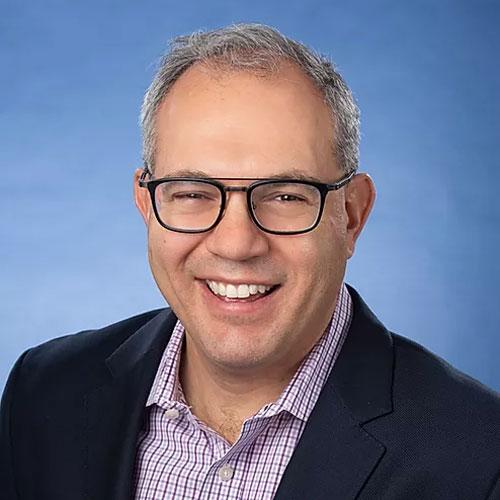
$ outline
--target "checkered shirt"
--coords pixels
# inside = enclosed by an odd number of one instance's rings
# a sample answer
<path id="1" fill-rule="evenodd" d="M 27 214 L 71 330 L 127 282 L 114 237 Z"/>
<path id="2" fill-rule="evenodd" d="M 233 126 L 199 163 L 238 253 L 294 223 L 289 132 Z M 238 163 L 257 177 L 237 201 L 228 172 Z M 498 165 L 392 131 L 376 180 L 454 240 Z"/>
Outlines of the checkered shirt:
<path id="1" fill-rule="evenodd" d="M 185 332 L 181 323 L 177 322 L 161 361 L 146 406 L 145 424 L 139 435 L 135 471 L 135 500 L 215 500 L 271 500 L 276 493 L 279 483 L 341 348 L 350 324 L 352 313 L 352 301 L 346 286 L 342 285 L 334 314 L 324 334 L 305 358 L 290 382 L 276 401 L 266 405 L 244 423 L 239 438 L 232 446 L 222 437 L 199 420 L 191 412 L 184 399 L 177 372 Z"/>

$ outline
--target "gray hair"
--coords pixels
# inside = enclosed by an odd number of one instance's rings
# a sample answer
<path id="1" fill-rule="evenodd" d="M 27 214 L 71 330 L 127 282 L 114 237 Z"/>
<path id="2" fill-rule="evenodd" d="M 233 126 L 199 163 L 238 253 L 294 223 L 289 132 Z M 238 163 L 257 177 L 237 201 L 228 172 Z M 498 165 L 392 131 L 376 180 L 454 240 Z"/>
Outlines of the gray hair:
<path id="1" fill-rule="evenodd" d="M 336 70 L 332 61 L 310 49 L 301 43 L 286 37 L 274 28 L 260 24 L 238 24 L 211 31 L 197 32 L 176 38 L 171 42 L 169 52 L 162 58 L 157 72 L 151 85 L 145 95 L 141 111 L 141 124 L 143 136 L 143 159 L 146 166 L 153 172 L 156 147 L 155 121 L 157 112 L 163 100 L 176 81 L 189 67 L 199 62 L 231 70 L 239 70 L 265 75 L 276 73 L 284 61 L 289 61 L 295 64 L 309 76 L 323 95 L 325 103 L 330 107 L 334 127 L 333 148 L 336 159 L 344 172 L 348 173 L 357 169 L 359 161 L 359 111 L 351 92 L 341 76 Z"/>

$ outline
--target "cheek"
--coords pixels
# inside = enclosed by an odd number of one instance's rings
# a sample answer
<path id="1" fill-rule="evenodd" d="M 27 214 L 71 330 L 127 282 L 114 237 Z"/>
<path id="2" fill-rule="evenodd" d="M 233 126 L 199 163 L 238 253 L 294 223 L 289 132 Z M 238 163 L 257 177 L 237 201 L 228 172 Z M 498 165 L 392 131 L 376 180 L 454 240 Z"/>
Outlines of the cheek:
<path id="1" fill-rule="evenodd" d="M 346 237 L 347 233 L 340 213 L 330 213 L 323 218 L 319 226 L 309 234 L 303 235 L 309 237 L 291 246 L 296 256 L 294 266 L 301 274 L 303 280 L 316 290 L 330 289 L 332 283 L 338 281 L 345 271 L 345 266 L 348 256 L 347 242 Z"/>
<path id="2" fill-rule="evenodd" d="M 325 220 L 321 225 L 313 231 L 289 240 L 285 242 L 281 249 L 280 255 L 275 255 L 277 262 L 281 262 L 287 266 L 287 272 L 295 276 L 298 281 L 307 284 L 299 286 L 302 290 L 303 286 L 307 288 L 314 287 L 328 279 L 333 269 L 337 269 L 342 261 L 340 256 L 343 252 L 342 246 L 331 225 Z"/>
<path id="3" fill-rule="evenodd" d="M 156 278 L 162 281 L 169 278 L 168 274 L 179 270 L 199 243 L 200 237 L 196 235 L 192 235 L 172 232 L 160 227 L 152 227 L 149 232 L 148 239 L 148 248 L 149 260 L 154 274 L 159 274 Z"/>
<path id="4" fill-rule="evenodd" d="M 332 203 L 332 205 L 328 207 L 329 209 L 324 218 L 323 237 L 325 241 L 328 241 L 329 249 L 337 256 L 347 258 L 347 227 L 348 219 L 342 203 Z"/>

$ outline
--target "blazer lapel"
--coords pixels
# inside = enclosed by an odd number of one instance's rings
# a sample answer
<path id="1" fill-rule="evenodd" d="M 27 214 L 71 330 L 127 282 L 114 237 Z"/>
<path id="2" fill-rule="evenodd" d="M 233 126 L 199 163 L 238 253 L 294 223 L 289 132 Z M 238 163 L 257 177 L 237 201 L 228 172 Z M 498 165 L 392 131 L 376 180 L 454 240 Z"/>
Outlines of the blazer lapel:
<path id="1" fill-rule="evenodd" d="M 113 353 L 106 361 L 108 371 L 106 382 L 85 395 L 84 401 L 86 417 L 84 458 L 87 489 L 85 493 L 87 498 L 105 498 L 111 500 L 123 500 L 131 497 L 136 449 L 138 435 L 143 423 L 145 405 L 162 355 L 176 321 L 176 317 L 168 309 L 158 315 L 136 332 Z"/>
<path id="2" fill-rule="evenodd" d="M 338 358 L 317 402 L 295 451 L 288 465 L 276 495 L 275 500 L 297 500 L 306 498 L 350 500 L 356 497 L 384 454 L 386 448 L 363 428 L 364 423 L 392 412 L 392 376 L 393 362 L 392 341 L 389 334 L 354 290 L 349 288 L 354 307 L 354 313 L 350 329 Z"/>

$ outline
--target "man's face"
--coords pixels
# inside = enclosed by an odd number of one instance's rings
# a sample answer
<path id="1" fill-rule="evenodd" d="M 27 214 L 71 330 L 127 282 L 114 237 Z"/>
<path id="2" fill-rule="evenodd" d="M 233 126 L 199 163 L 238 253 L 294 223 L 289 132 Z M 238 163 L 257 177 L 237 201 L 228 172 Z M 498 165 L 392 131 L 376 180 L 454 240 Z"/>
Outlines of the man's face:
<path id="1" fill-rule="evenodd" d="M 328 194 L 322 219 L 318 227 L 309 233 L 290 236 L 267 234 L 258 229 L 251 220 L 247 209 L 245 192 L 228 193 L 228 204 L 222 221 L 212 231 L 201 234 L 185 234 L 172 232 L 161 227 L 155 219 L 146 189 L 136 187 L 136 201 L 148 226 L 149 258 L 153 274 L 162 293 L 186 328 L 188 355 L 223 369 L 244 373 L 262 369 L 295 368 L 326 328 L 335 306 L 337 294 L 358 232 L 350 218 L 345 189 Z M 180 77 L 163 102 L 157 114 L 157 148 L 154 178 L 198 172 L 213 178 L 230 177 L 265 178 L 294 171 L 323 182 L 333 182 L 344 176 L 332 154 L 332 124 L 328 109 L 312 83 L 294 66 L 286 65 L 273 77 L 260 78 L 245 72 L 215 73 L 205 66 L 195 65 Z M 230 299 L 215 295 L 207 285 L 207 281 L 234 285 L 247 284 L 273 286 L 271 293 L 252 296 L 247 299 Z M 249 181 L 223 181 L 233 185 L 249 184 Z"/>

